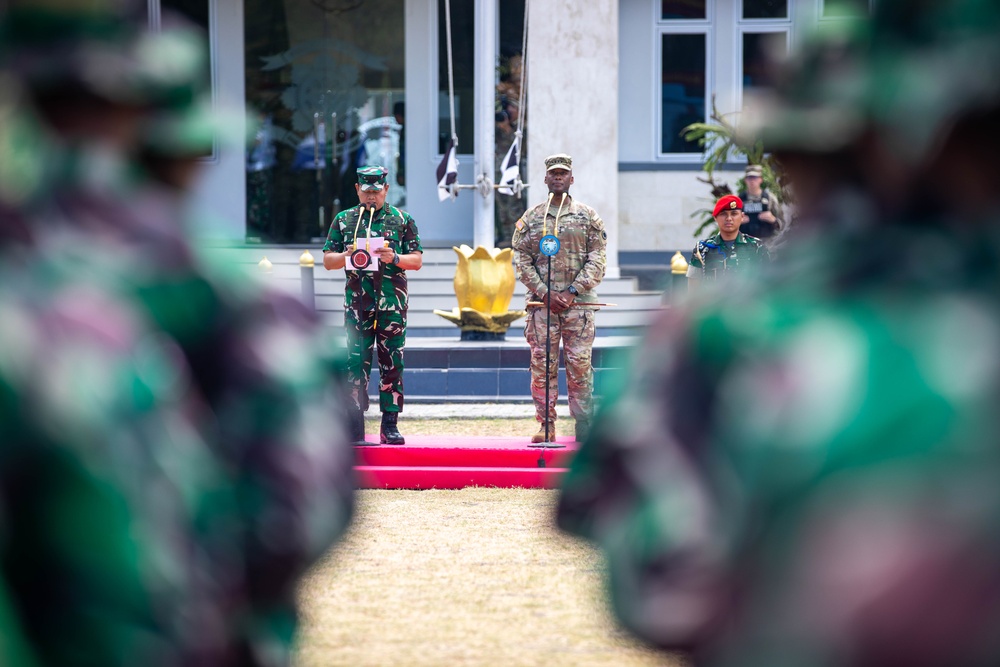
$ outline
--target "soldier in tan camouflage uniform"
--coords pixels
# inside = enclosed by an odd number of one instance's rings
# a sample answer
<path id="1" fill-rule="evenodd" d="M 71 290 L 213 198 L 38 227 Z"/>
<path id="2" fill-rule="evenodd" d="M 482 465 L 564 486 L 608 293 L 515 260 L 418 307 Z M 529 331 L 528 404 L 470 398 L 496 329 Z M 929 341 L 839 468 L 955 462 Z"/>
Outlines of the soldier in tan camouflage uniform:
<path id="1" fill-rule="evenodd" d="M 516 222 L 512 245 L 515 251 L 515 267 L 518 278 L 527 288 L 527 302 L 543 302 L 547 307 L 531 307 L 525 323 L 525 337 L 531 349 L 531 392 L 540 428 L 531 441 L 537 443 L 555 435 L 559 344 L 562 339 L 570 413 L 576 421 L 576 439 L 581 442 L 587 430 L 592 413 L 593 378 L 592 351 L 595 334 L 595 317 L 597 308 L 586 304 L 599 302 L 594 290 L 605 274 L 607 236 L 603 221 L 594 209 L 572 198 L 568 193 L 573 181 L 571 156 L 558 153 L 545 159 L 546 171 L 545 182 L 550 194 L 547 202 L 530 209 Z M 559 239 L 559 252 L 551 258 L 551 292 L 547 286 L 549 277 L 549 258 L 541 253 L 539 243 L 545 235 L 552 235 Z M 549 367 L 546 373 L 546 333 L 550 334 Z M 547 330 L 547 308 L 551 308 L 551 327 Z M 550 388 L 546 406 L 546 386 Z"/>

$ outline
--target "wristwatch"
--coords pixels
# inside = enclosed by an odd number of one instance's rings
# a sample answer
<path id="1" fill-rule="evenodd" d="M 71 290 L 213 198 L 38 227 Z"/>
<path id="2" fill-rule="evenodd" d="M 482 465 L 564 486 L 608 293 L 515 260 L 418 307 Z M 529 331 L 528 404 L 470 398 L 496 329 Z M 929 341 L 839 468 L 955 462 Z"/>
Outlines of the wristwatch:
<path id="1" fill-rule="evenodd" d="M 578 292 L 576 288 L 572 285 L 570 285 L 567 289 L 568 292 L 573 295 L 576 296 L 578 295 Z"/>
<path id="2" fill-rule="evenodd" d="M 398 265 L 399 263 L 400 258 L 399 254 L 394 252 L 394 256 L 391 264 Z"/>

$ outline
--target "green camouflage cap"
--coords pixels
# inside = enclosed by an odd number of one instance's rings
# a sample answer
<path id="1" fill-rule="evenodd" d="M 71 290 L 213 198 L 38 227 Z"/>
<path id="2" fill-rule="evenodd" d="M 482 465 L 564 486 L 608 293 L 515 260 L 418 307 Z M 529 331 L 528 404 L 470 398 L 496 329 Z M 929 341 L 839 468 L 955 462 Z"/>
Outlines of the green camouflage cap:
<path id="1" fill-rule="evenodd" d="M 379 166 L 368 166 L 357 169 L 358 183 L 363 191 L 380 191 L 387 186 L 386 178 L 387 174 L 387 170 L 383 167 Z"/>
<path id="2" fill-rule="evenodd" d="M 206 36 L 201 29 L 177 17 L 165 17 L 161 32 L 145 34 L 138 45 L 143 61 L 161 64 L 160 69 L 148 82 L 149 114 L 143 130 L 142 142 L 145 148 L 162 155 L 190 156 L 208 153 L 215 144 L 243 145 L 254 135 L 256 124 L 242 108 L 236 108 L 212 97 L 209 77 L 209 51 Z"/>
<path id="3" fill-rule="evenodd" d="M 937 136 L 959 117 L 1000 106 L 1000 3 L 995 0 L 880 0 L 870 20 L 826 21 L 800 52 L 791 56 L 776 91 L 756 97 L 739 132 L 745 140 L 761 139 L 768 150 L 790 149 L 820 152 L 836 151 L 859 139 L 866 131 L 878 132 L 901 157 L 916 160 L 925 155 Z"/>
<path id="4" fill-rule="evenodd" d="M 162 49 L 151 48 L 151 34 L 148 30 L 145 3 L 137 0 L 8 0 L 6 9 L 0 18 L 0 65 L 23 81 L 27 88 L 36 93 L 61 92 L 78 88 L 112 102 L 139 105 L 147 103 L 171 88 L 171 79 L 177 76 L 178 62 L 161 59 Z"/>

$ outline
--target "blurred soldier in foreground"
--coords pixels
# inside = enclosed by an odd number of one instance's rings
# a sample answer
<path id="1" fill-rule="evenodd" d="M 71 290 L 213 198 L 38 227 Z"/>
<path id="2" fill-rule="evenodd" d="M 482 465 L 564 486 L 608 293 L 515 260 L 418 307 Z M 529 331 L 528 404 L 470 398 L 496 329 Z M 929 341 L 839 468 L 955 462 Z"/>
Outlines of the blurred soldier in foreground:
<path id="1" fill-rule="evenodd" d="M 342 404 L 341 357 L 325 345 L 312 314 L 294 299 L 273 294 L 236 272 L 206 264 L 184 236 L 186 195 L 213 140 L 227 142 L 226 123 L 208 112 L 204 38 L 167 20 L 162 34 L 148 34 L 128 2 L 25 2 L 10 3 L 1 28 L 4 63 L 13 74 L 3 110 L 15 130 L 0 137 L 0 168 L 20 186 L 3 188 L 0 296 L 9 302 L 0 332 L 10 362 L 0 370 L 0 402 L 17 449 L 0 461 L 4 516 L 20 520 L 0 522 L 0 562 L 15 626 L 39 661 L 46 664 L 285 664 L 295 627 L 295 588 L 298 578 L 344 529 L 351 513 L 351 453 L 342 421 L 329 407 Z"/>
<path id="2" fill-rule="evenodd" d="M 724 295 L 664 314 L 637 353 L 627 388 L 607 406 L 565 480 L 557 521 L 564 529 L 597 540 L 607 553 L 615 611 L 630 630 L 663 648 L 690 650 L 697 665 L 980 666 L 1000 665 L 1000 446 L 1000 232 L 996 127 L 1000 121 L 1000 5 L 992 0 L 878 2 L 872 22 L 851 23 L 800 54 L 760 135 L 789 173 L 801 205 L 800 238 L 790 241 L 778 272 L 760 290 Z"/>

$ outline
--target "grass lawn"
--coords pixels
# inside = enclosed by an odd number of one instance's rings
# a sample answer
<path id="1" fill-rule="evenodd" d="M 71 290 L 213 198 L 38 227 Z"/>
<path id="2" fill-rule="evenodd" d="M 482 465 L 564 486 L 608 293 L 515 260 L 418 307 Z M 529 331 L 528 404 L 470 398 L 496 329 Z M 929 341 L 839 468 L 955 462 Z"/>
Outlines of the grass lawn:
<path id="1" fill-rule="evenodd" d="M 357 514 L 347 537 L 301 582 L 300 597 L 303 614 L 295 665 L 301 667 L 537 665 L 546 666 L 684 667 L 682 657 L 662 654 L 645 647 L 616 626 L 608 608 L 603 587 L 603 556 L 589 544 L 556 531 L 552 520 L 558 491 L 515 489 L 469 488 L 461 490 L 396 491 L 376 490 L 359 491 Z M 400 419 L 403 435 L 447 433 L 451 435 L 530 436 L 538 428 L 533 418 L 505 419 Z M 558 434 L 572 435 L 573 419 L 559 420 Z M 377 432 L 378 417 L 368 422 L 368 433 Z"/>
<path id="2" fill-rule="evenodd" d="M 463 666 L 480 665 L 597 666 L 684 666 L 681 658 L 657 653 L 639 644 L 614 625 L 602 592 L 602 556 L 589 545 L 556 531 L 551 524 L 557 491 L 515 489 L 469 488 L 461 490 L 397 491 L 375 490 L 359 491 L 357 516 L 348 536 L 303 581 L 299 591 L 304 615 L 295 666 Z"/>

